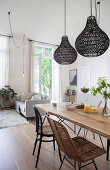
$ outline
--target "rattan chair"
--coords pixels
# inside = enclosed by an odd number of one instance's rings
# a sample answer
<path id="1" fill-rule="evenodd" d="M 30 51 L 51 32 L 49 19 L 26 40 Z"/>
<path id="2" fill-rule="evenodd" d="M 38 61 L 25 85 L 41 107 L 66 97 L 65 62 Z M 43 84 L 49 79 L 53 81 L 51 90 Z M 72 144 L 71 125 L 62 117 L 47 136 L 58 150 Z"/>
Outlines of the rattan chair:
<path id="1" fill-rule="evenodd" d="M 50 125 L 55 136 L 56 141 L 58 145 L 59 150 L 60 150 L 59 154 L 61 163 L 59 170 L 60 170 L 65 159 L 70 163 L 71 163 L 67 158 L 72 159 L 75 161 L 75 163 L 71 165 L 76 169 L 76 161 L 77 163 L 78 161 L 78 166 L 79 170 L 84 167 L 92 163 L 93 163 L 96 169 L 97 170 L 97 168 L 96 164 L 94 160 L 94 158 L 96 158 L 101 155 L 106 153 L 106 151 L 98 146 L 94 144 L 82 137 L 78 137 L 70 138 L 70 136 L 68 132 L 64 126 L 64 125 L 59 122 L 56 121 L 52 119 L 48 118 Z M 62 160 L 61 154 L 61 150 L 64 154 L 64 156 Z M 86 163 L 84 162 L 88 162 L 84 165 L 82 165 L 82 163 Z"/>
<path id="2" fill-rule="evenodd" d="M 40 113 L 36 107 L 34 107 L 35 114 L 36 120 L 36 133 L 37 133 L 34 145 L 33 154 L 34 155 L 37 143 L 39 141 L 38 153 L 37 156 L 36 163 L 35 167 L 37 168 L 39 159 L 40 151 L 42 142 L 53 142 L 53 146 L 55 151 L 55 139 L 52 131 L 50 125 L 45 125 L 44 127 L 44 122 L 46 117 L 46 115 L 42 121 L 42 117 L 41 117 Z M 47 137 L 49 138 L 52 137 L 52 140 L 48 139 L 50 140 L 45 140 L 42 138 Z"/>

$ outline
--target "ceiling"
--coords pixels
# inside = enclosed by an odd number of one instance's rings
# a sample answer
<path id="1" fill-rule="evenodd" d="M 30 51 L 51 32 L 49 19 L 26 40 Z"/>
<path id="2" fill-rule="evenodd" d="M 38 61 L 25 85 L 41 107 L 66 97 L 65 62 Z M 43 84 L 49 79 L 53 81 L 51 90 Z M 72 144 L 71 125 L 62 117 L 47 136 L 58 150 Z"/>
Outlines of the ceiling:
<path id="1" fill-rule="evenodd" d="M 0 0 L 0 33 L 5 34 L 10 34 L 8 18 L 8 11 L 12 12 L 11 13 L 11 17 L 13 32 L 16 35 L 22 35 L 24 34 L 29 38 L 36 40 L 58 44 L 60 43 L 61 37 L 64 33 L 64 0 Z M 67 34 L 72 44 L 74 44 L 75 39 L 79 33 L 83 30 L 86 23 L 86 19 L 90 14 L 90 1 L 88 0 L 67 0 Z M 110 34 L 110 0 L 101 0 L 101 22 L 100 27 L 108 34 Z"/>

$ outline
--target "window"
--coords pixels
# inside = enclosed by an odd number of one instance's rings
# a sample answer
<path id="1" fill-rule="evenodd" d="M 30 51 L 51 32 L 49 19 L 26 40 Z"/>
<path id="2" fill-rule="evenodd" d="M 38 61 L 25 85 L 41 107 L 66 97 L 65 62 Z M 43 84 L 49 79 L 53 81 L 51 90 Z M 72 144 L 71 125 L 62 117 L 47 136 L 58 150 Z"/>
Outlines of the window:
<path id="1" fill-rule="evenodd" d="M 10 39 L 4 36 L 0 36 L 0 89 L 4 87 L 6 85 L 8 85 L 8 77 L 9 63 L 9 52 L 8 39 Z"/>
<path id="2" fill-rule="evenodd" d="M 34 50 L 35 48 L 34 64 L 34 90 L 35 92 L 45 94 L 51 97 L 52 97 L 52 61 L 53 53 L 53 49 L 54 48 L 45 46 L 37 45 L 35 43 Z"/>

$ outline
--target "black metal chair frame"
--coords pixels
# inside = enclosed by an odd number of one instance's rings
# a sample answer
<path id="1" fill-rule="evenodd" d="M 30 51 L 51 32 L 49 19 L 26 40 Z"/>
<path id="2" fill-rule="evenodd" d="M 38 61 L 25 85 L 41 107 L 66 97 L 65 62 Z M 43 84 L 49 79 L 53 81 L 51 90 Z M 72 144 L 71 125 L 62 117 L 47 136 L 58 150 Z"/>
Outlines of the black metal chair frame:
<path id="1" fill-rule="evenodd" d="M 107 139 L 107 149 L 106 160 L 109 160 L 109 153 L 110 143 L 110 139 Z M 84 129 L 84 137 L 86 138 L 88 131 L 89 130 Z M 100 141 L 102 145 L 102 146 L 104 150 L 104 145 L 101 137 L 99 134 Z M 81 126 L 78 132 L 77 136 L 79 136 L 80 130 L 81 132 L 82 127 Z M 93 136 L 95 140 L 95 134 L 93 132 Z"/>
<path id="2" fill-rule="evenodd" d="M 107 139 L 107 151 L 106 160 L 109 160 L 109 153 L 110 143 L 110 139 Z"/>
<path id="3" fill-rule="evenodd" d="M 61 167 L 62 167 L 64 160 L 65 160 L 70 163 L 75 169 L 76 170 L 77 167 L 76 167 L 76 161 L 74 161 L 74 164 L 71 163 L 69 160 L 66 158 L 66 155 L 64 155 L 63 159 L 62 159 L 61 150 L 58 148 L 59 158 L 60 158 L 60 162 L 61 162 L 61 164 L 59 170 L 61 170 Z M 96 163 L 96 164 L 94 159 L 90 162 L 86 164 L 81 166 L 81 163 L 78 164 L 79 167 L 79 170 L 81 170 L 81 168 L 85 167 L 85 166 L 88 166 L 88 165 L 93 163 L 96 170 L 98 170 Z M 64 122 L 64 119 L 61 118 L 59 118 L 58 122 L 63 123 L 69 128 L 72 130 L 73 132 L 76 133 L 76 125 L 74 125 L 74 130 L 73 129 L 71 129 L 71 127 L 69 125 Z M 81 128 L 81 127 L 80 127 Z M 80 129 L 81 130 L 81 129 Z M 80 132 L 79 132 L 80 133 Z M 78 136 L 78 135 L 77 136 Z M 109 141 L 110 142 L 110 141 Z M 110 144 L 110 143 L 109 143 Z"/>
<path id="4" fill-rule="evenodd" d="M 59 170 L 61 170 L 61 168 L 63 164 L 64 160 L 67 160 L 75 169 L 76 170 L 77 166 L 76 168 L 76 162 L 75 160 L 73 165 L 66 157 L 66 156 L 65 154 L 62 160 L 61 151 L 59 148 L 59 153 L 61 164 Z M 78 163 L 78 166 L 79 170 L 82 170 L 80 169 L 86 166 L 88 166 L 88 165 L 93 163 L 96 170 L 98 170 L 98 169 L 94 160 L 94 158 L 92 161 L 88 163 L 81 166 L 81 163 Z"/>
<path id="5" fill-rule="evenodd" d="M 36 133 L 37 133 L 34 145 L 33 153 L 32 154 L 34 155 L 37 143 L 39 140 L 39 144 L 37 156 L 35 168 L 37 168 L 40 154 L 41 146 L 42 142 L 53 142 L 53 146 L 55 151 L 55 139 L 53 134 L 47 134 L 43 133 L 43 125 L 45 120 L 47 116 L 47 113 L 45 116 L 43 120 L 42 119 L 42 118 L 37 108 L 35 106 L 34 108 L 36 119 Z M 52 137 L 54 139 L 50 140 L 43 140 L 44 137 L 50 137 L 48 138 Z"/>
<path id="6" fill-rule="evenodd" d="M 75 169 L 76 170 L 77 166 L 76 168 L 76 162 L 75 160 L 73 165 L 66 157 L 66 156 L 65 154 L 62 160 L 61 150 L 58 148 L 58 151 L 61 164 L 59 170 L 61 170 L 61 168 L 63 164 L 64 160 L 65 160 L 71 164 Z M 78 166 L 79 170 L 82 170 L 80 169 L 86 166 L 88 166 L 88 165 L 93 163 L 96 170 L 98 170 L 97 166 L 94 159 L 92 161 L 86 164 L 81 166 L 81 163 L 78 164 L 79 168 Z M 74 130 L 67 124 L 63 121 L 65 120 L 63 119 L 59 117 L 58 123 L 59 122 L 65 124 L 69 129 L 70 127 L 70 131 L 71 129 L 75 134 L 76 132 L 76 126 L 74 123 Z M 80 132 L 82 127 L 80 127 L 79 133 L 76 135 L 78 136 Z M 85 138 L 87 134 L 87 132 L 83 132 L 85 133 Z M 110 142 L 110 140 L 108 141 Z M 110 145 L 110 143 L 108 144 Z"/>
<path id="7" fill-rule="evenodd" d="M 70 127 L 70 131 L 71 129 L 76 135 L 76 126 L 74 123 L 74 130 L 67 124 L 63 121 L 65 120 L 59 117 L 59 122 L 64 123 L 69 129 Z M 107 149 L 106 160 L 109 160 L 109 151 L 110 145 L 110 141 L 108 138 L 107 140 Z M 84 138 L 86 138 L 88 131 L 89 130 L 84 129 Z M 104 150 L 104 145 L 101 137 L 99 134 L 100 141 L 103 148 Z M 79 131 L 78 131 L 77 135 L 78 137 L 80 132 L 82 128 L 83 127 L 80 127 Z M 60 161 L 62 161 L 61 156 L 60 150 L 59 153 Z M 93 132 L 93 137 L 95 140 L 95 135 Z"/>
<path id="8" fill-rule="evenodd" d="M 60 122 L 66 125 L 70 130 L 74 132 L 75 135 L 76 133 L 76 124 L 74 124 L 74 130 L 66 123 L 63 121 L 65 120 L 59 117 L 58 120 L 59 118 L 58 122 Z"/>

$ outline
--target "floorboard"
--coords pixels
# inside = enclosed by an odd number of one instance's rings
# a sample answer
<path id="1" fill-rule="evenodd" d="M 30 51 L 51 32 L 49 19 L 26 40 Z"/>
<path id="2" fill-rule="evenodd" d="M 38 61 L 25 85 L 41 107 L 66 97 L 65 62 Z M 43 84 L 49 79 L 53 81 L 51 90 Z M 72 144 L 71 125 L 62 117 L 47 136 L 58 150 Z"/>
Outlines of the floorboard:
<path id="1" fill-rule="evenodd" d="M 35 170 L 35 164 L 37 152 L 37 148 L 34 157 L 32 154 L 33 146 L 35 138 L 35 121 L 31 120 L 29 125 L 23 125 L 9 128 L 1 129 L 0 130 L 0 170 Z M 43 143 L 42 145 L 40 157 L 38 166 L 38 170 L 58 170 L 60 165 L 60 163 L 57 150 L 57 145 L 56 147 L 56 151 L 54 152 L 52 143 Z M 106 155 L 104 155 L 96 159 L 96 163 L 98 167 L 99 170 L 110 170 L 110 161 L 106 161 Z M 98 135 L 95 135 L 96 139 L 94 141 L 92 132 L 88 132 L 87 139 L 101 146 L 100 140 Z M 65 161 L 63 167 L 62 165 L 62 170 L 70 170 L 74 169 L 69 163 Z M 85 170 L 90 170 L 95 169 L 93 165 L 89 165 L 89 166 L 82 168 Z M 70 132 L 72 137 L 76 136 L 75 135 L 71 130 Z M 103 141 L 106 148 L 106 140 L 104 137 Z M 83 128 L 80 134 L 82 137 L 83 135 Z M 69 125 L 73 128 L 73 123 Z M 78 126 L 77 129 L 78 131 Z"/>

